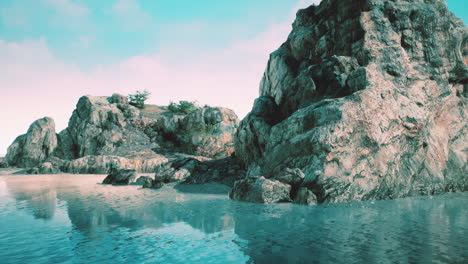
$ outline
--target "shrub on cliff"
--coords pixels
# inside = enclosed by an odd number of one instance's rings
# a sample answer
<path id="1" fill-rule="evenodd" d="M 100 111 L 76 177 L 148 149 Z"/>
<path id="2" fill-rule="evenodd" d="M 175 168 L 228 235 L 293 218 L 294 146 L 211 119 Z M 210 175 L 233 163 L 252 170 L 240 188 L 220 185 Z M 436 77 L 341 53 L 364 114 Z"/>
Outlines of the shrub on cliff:
<path id="1" fill-rule="evenodd" d="M 197 110 L 198 108 L 195 104 L 194 102 L 184 101 L 179 101 L 179 103 L 178 104 L 173 102 L 170 103 L 168 107 L 168 110 L 175 113 L 189 114 Z"/>
<path id="2" fill-rule="evenodd" d="M 129 104 L 141 109 L 142 109 L 146 106 L 144 106 L 144 102 L 148 99 L 151 93 L 146 90 L 142 91 L 136 91 L 136 93 L 134 94 L 128 94 Z"/>

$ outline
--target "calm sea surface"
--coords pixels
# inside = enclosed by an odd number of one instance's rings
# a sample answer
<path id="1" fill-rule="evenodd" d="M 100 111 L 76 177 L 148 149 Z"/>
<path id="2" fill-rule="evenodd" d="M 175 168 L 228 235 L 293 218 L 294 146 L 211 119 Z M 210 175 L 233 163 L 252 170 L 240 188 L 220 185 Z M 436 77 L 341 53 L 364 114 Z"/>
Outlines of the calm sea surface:
<path id="1" fill-rule="evenodd" d="M 235 202 L 228 199 L 224 189 L 216 185 L 177 187 L 166 186 L 160 190 L 141 189 L 138 185 L 117 187 L 97 184 L 105 177 L 101 175 L 38 175 L 34 176 L 0 175 L 0 263 L 217 263 L 468 263 L 468 193 L 449 194 L 441 196 L 408 198 L 396 200 L 329 205 L 311 207 L 288 204 L 263 205 Z"/>

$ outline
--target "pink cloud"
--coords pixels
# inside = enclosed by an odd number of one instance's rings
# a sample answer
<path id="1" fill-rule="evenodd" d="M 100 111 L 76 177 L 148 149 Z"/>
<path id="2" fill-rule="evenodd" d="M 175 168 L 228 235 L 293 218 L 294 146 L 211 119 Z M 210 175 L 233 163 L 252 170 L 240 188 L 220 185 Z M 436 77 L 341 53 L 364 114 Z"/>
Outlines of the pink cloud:
<path id="1" fill-rule="evenodd" d="M 239 40 L 226 48 L 215 50 L 201 50 L 188 46 L 184 49 L 166 47 L 159 54 L 140 56 L 134 56 L 112 65 L 102 65 L 86 71 L 60 60 L 51 53 L 44 38 L 35 41 L 15 42 L 0 41 L 0 90 L 2 95 L 0 109 L 0 121 L 3 125 L 0 140 L 0 154 L 6 153 L 6 147 L 11 144 L 15 137 L 25 132 L 31 122 L 44 116 L 49 116 L 55 119 L 58 132 L 65 127 L 79 97 L 86 94 L 97 95 L 109 95 L 115 92 L 125 94 L 131 93 L 136 90 L 147 89 L 153 93 L 148 103 L 167 105 L 170 101 L 186 100 L 197 101 L 201 104 L 230 107 L 242 118 L 250 111 L 253 101 L 258 95 L 258 87 L 270 53 L 276 49 L 286 39 L 291 27 L 293 15 L 290 20 L 272 27 L 254 38 Z"/>

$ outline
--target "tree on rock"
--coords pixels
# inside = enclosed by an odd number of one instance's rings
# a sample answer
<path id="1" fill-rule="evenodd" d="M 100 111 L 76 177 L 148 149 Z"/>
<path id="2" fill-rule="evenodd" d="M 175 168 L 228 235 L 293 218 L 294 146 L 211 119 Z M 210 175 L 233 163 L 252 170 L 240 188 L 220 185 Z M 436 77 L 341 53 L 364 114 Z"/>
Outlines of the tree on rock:
<path id="1" fill-rule="evenodd" d="M 129 94 L 128 96 L 129 100 L 129 104 L 130 104 L 138 108 L 142 109 L 145 107 L 144 103 L 149 97 L 151 93 L 146 90 L 142 91 L 136 91 L 136 93 L 134 94 Z"/>

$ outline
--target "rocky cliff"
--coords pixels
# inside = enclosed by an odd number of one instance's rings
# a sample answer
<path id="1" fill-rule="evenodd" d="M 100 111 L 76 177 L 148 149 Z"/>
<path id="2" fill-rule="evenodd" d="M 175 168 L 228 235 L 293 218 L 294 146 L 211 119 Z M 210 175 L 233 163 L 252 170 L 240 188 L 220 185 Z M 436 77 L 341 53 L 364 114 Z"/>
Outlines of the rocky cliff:
<path id="1" fill-rule="evenodd" d="M 271 55 L 260 86 L 260 96 L 255 102 L 251 113 L 241 122 L 235 141 L 236 153 L 248 167 L 248 178 L 237 183 L 230 196 L 244 201 L 252 196 L 259 197 L 270 191 L 257 186 L 280 186 L 283 182 L 292 186 L 288 199 L 307 204 L 341 202 L 372 199 L 385 199 L 416 195 L 468 190 L 467 153 L 468 144 L 467 109 L 468 73 L 468 28 L 449 11 L 445 2 L 440 0 L 361 0 L 355 1 L 325 0 L 318 6 L 313 6 L 299 11 L 287 41 Z M 282 180 L 294 168 L 304 174 L 298 181 Z"/>
<path id="2" fill-rule="evenodd" d="M 5 159 L 9 166 L 24 167 L 28 168 L 35 167 L 31 172 L 38 173 L 48 173 L 60 171 L 74 173 L 108 173 L 111 164 L 121 168 L 135 169 L 141 172 L 153 172 L 162 164 L 179 159 L 180 157 L 203 156 L 207 159 L 229 157 L 233 152 L 233 135 L 237 129 L 239 120 L 233 111 L 225 108 L 207 106 L 200 108 L 189 114 L 173 113 L 165 107 L 150 106 L 146 109 L 140 110 L 129 104 L 125 96 L 115 94 L 111 97 L 97 96 L 84 96 L 80 98 L 70 120 L 67 128 L 56 135 L 53 119 L 49 118 L 42 118 L 33 123 L 26 134 L 19 136 L 9 148 Z"/>

